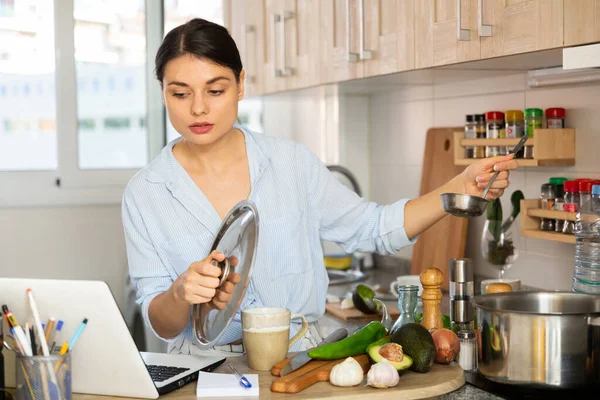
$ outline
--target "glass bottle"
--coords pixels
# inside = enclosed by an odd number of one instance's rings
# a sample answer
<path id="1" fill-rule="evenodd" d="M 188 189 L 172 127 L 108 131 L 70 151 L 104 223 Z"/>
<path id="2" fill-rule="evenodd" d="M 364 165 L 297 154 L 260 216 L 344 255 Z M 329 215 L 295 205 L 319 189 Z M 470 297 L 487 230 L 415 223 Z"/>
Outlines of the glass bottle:
<path id="1" fill-rule="evenodd" d="M 419 287 L 415 285 L 400 285 L 398 288 L 398 304 L 399 316 L 390 330 L 390 334 L 394 335 L 394 332 L 407 323 L 415 322 L 416 318 L 416 311 L 418 299 L 418 291 Z"/>
<path id="2" fill-rule="evenodd" d="M 466 371 L 478 371 L 478 343 L 476 333 L 472 330 L 460 330 L 457 335 L 460 343 L 460 350 L 457 359 L 457 363 Z"/>

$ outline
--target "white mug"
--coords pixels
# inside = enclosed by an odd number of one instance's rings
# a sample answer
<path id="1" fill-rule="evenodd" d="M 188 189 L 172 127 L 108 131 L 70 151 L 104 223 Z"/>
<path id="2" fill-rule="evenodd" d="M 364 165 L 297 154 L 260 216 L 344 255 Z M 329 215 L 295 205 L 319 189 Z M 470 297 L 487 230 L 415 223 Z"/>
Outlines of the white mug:
<path id="1" fill-rule="evenodd" d="M 419 287 L 418 293 L 418 297 L 422 295 L 423 288 L 421 284 L 419 275 L 405 275 L 401 276 L 398 276 L 395 281 L 391 282 L 390 287 L 390 291 L 394 297 L 398 298 L 398 287 L 404 285 L 414 285 Z"/>

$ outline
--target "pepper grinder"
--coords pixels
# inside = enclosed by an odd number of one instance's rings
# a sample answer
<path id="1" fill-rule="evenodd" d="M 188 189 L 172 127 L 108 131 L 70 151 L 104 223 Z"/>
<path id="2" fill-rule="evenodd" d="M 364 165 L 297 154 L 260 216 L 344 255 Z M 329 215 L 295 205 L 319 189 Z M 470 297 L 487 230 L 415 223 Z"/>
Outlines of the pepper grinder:
<path id="1" fill-rule="evenodd" d="M 439 329 L 443 328 L 443 325 L 441 309 L 441 303 L 443 296 L 440 288 L 443 281 L 443 273 L 437 268 L 427 268 L 420 273 L 420 281 L 423 287 L 422 296 L 421 296 L 423 304 L 423 315 L 421 323 L 422 326 L 429 330 L 434 329 Z"/>
<path id="2" fill-rule="evenodd" d="M 450 302 L 450 315 L 452 324 L 460 329 L 473 329 L 474 315 L 474 310 L 470 301 L 474 294 L 473 268 L 471 259 L 464 258 L 458 259 L 451 259 L 449 264 L 450 278 L 449 282 Z"/>

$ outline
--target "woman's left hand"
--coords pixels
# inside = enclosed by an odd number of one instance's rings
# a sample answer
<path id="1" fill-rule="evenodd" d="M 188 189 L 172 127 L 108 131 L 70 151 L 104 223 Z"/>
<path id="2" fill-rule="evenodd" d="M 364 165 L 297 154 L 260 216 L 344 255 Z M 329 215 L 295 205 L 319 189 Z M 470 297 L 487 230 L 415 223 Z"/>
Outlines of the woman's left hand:
<path id="1" fill-rule="evenodd" d="M 492 184 L 485 198 L 491 200 L 500 197 L 509 184 L 509 174 L 511 170 L 515 170 L 518 166 L 517 161 L 513 159 L 515 155 L 511 154 L 506 156 L 500 156 L 483 159 L 475 163 L 468 166 L 458 177 L 458 182 L 461 187 L 461 193 L 465 193 L 470 195 L 481 196 L 484 189 L 495 172 L 500 170 L 500 172 Z"/>

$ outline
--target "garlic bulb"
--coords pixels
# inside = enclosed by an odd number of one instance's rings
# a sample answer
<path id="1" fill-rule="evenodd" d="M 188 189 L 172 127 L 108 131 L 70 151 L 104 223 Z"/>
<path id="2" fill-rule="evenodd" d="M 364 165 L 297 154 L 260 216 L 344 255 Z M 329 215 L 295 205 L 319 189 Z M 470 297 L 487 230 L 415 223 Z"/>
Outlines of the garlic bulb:
<path id="1" fill-rule="evenodd" d="M 378 388 L 386 388 L 393 387 L 397 385 L 399 381 L 399 376 L 398 372 L 395 367 L 390 364 L 384 357 L 379 363 L 373 364 L 368 372 L 367 377 L 367 385 Z"/>
<path id="2" fill-rule="evenodd" d="M 331 371 L 330 376 L 330 383 L 336 386 L 356 386 L 362 382 L 364 374 L 361 366 L 353 357 L 349 357 L 341 363 L 334 366 Z"/>
<path id="3" fill-rule="evenodd" d="M 340 307 L 341 309 L 345 309 L 354 308 L 352 297 L 345 297 L 341 302 Z"/>

